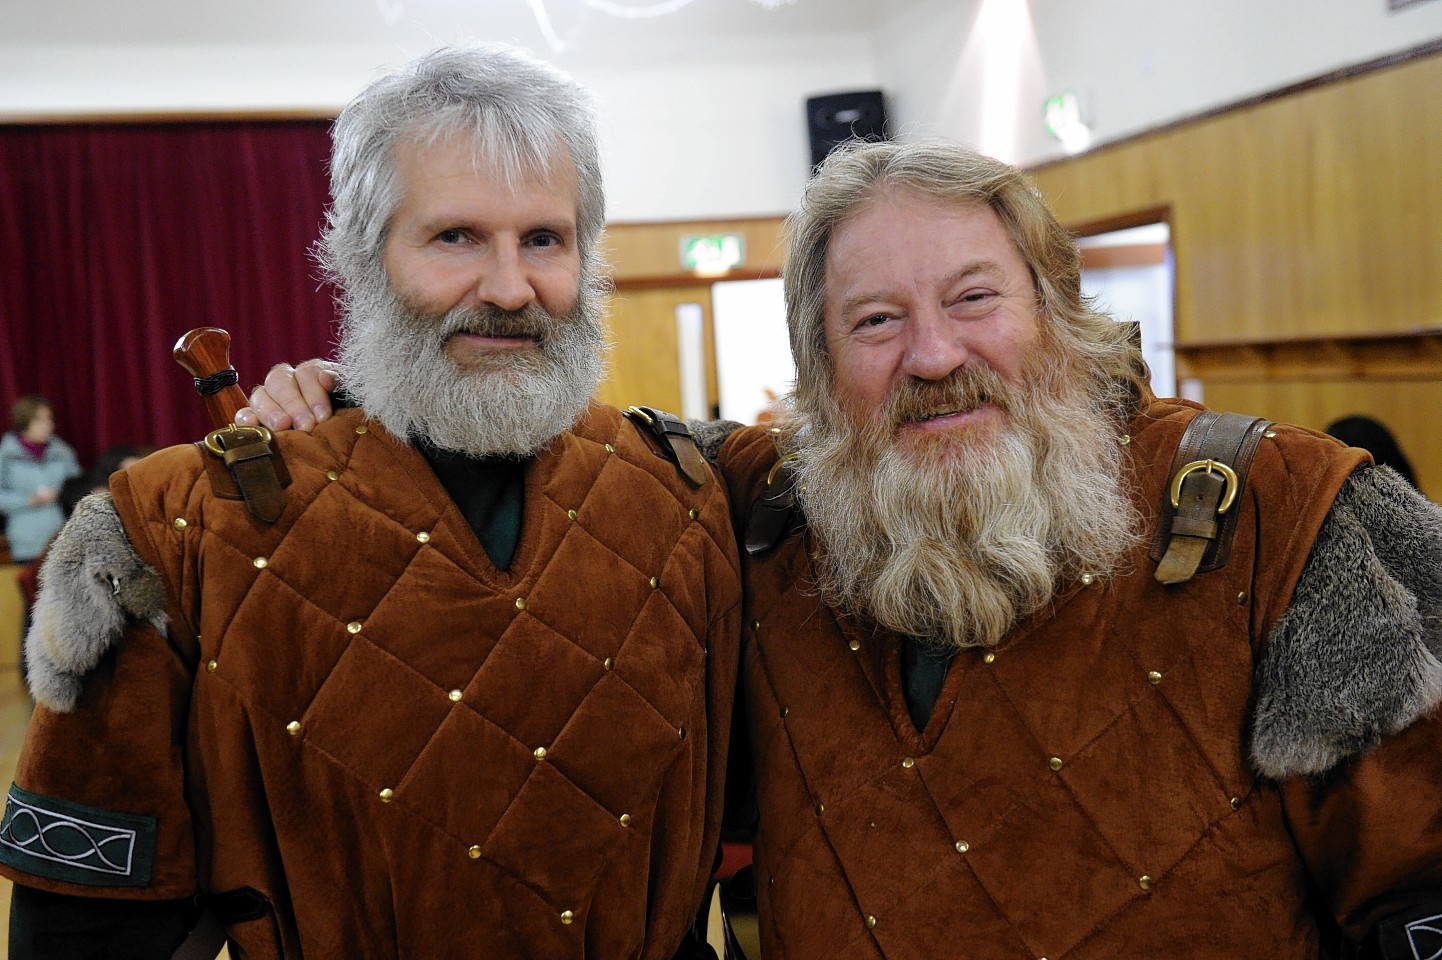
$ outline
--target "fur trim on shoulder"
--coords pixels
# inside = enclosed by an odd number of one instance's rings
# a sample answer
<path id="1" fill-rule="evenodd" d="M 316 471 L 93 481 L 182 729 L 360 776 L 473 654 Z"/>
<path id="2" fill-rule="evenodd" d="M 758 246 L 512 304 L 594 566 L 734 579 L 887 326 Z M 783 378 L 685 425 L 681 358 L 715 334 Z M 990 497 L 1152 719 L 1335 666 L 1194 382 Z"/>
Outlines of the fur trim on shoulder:
<path id="1" fill-rule="evenodd" d="M 1385 735 L 1399 732 L 1442 703 L 1442 509 L 1423 498 L 1390 468 L 1363 468 L 1354 473 L 1341 490 L 1316 540 L 1288 610 L 1268 640 L 1256 672 L 1251 751 L 1254 767 L 1273 779 L 1323 773 L 1343 761 L 1373 749 Z"/>
<path id="2" fill-rule="evenodd" d="M 703 420 L 688 419 L 686 423 L 692 438 L 705 459 L 712 464 L 717 463 L 721 447 L 727 438 L 736 430 L 742 427 L 741 423 L 725 420 Z"/>
<path id="3" fill-rule="evenodd" d="M 165 593 L 161 578 L 140 559 L 129 542 L 108 492 L 84 497 L 51 545 L 39 575 L 40 588 L 25 643 L 30 689 L 36 701 L 60 713 L 71 711 L 79 697 L 84 676 L 96 667 L 106 652 L 118 643 L 132 619 L 148 620 L 163 632 L 166 626 Z"/>

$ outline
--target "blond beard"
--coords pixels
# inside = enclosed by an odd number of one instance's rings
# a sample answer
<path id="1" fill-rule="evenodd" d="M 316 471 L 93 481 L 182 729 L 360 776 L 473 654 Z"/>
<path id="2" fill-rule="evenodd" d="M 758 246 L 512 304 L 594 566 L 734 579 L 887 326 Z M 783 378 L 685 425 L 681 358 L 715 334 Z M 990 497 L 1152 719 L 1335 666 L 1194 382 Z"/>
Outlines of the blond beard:
<path id="1" fill-rule="evenodd" d="M 941 384 L 913 381 L 895 389 L 882 410 L 859 423 L 835 406 L 806 418 L 793 443 L 798 487 L 809 526 L 824 548 L 818 563 L 818 587 L 824 599 L 844 613 L 949 649 L 997 645 L 1024 618 L 1051 600 L 1059 585 L 1086 572 L 1100 577 L 1117 572 L 1139 538 L 1140 519 L 1124 488 L 1120 422 L 1103 398 L 1089 395 L 1056 357 L 1043 355 L 1027 365 L 1021 390 L 1010 386 L 988 368 L 966 369 Z M 921 441 L 898 443 L 898 425 L 933 412 L 974 408 L 988 402 L 1001 408 L 1004 423 L 996 430 L 927 437 Z"/>

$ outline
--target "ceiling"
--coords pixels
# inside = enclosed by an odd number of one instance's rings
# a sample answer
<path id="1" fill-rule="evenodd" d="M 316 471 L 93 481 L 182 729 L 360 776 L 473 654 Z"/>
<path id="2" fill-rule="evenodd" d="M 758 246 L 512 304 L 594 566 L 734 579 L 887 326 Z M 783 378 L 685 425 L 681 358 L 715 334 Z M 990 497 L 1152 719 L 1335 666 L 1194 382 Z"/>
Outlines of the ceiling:
<path id="1" fill-rule="evenodd" d="M 94 0 L 0 0 L 0 45 L 134 47 L 179 46 L 365 46 L 411 52 L 440 43 L 465 39 L 506 41 L 519 44 L 557 61 L 679 56 L 712 44 L 872 32 L 886 11 L 912 4 L 909 0 L 782 0 L 772 9 L 755 0 L 357 0 L 248 0 L 231 4 L 191 0 L 129 0 L 123 3 L 98 3 Z M 632 11 L 644 8 L 681 7 L 676 12 L 654 18 L 630 19 L 601 12 L 596 5 Z M 542 7 L 551 26 L 549 39 L 535 13 Z"/>

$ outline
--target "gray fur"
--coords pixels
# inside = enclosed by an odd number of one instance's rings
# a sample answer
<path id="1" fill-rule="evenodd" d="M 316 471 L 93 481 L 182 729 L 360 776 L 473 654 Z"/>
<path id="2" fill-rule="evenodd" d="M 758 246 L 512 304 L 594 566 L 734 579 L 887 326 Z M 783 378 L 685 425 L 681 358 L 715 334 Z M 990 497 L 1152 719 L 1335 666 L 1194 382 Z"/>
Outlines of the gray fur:
<path id="1" fill-rule="evenodd" d="M 39 575 L 40 587 L 31 627 L 25 639 L 29 685 L 36 701 L 58 712 L 70 712 L 79 698 L 83 678 L 120 639 L 131 620 L 148 620 L 163 632 L 166 625 L 164 586 L 159 576 L 139 558 L 128 539 L 108 493 L 97 493 L 83 498 L 50 547 Z"/>
<path id="2" fill-rule="evenodd" d="M 705 459 L 712 464 L 717 463 L 721 447 L 732 432 L 742 427 L 741 423 L 725 420 L 703 420 L 687 419 L 686 424 L 694 441 Z"/>
<path id="3" fill-rule="evenodd" d="M 1254 679 L 1256 700 L 1251 745 L 1253 766 L 1271 778 L 1319 774 L 1376 746 L 1383 736 L 1398 732 L 1434 709 L 1442 699 L 1442 509 L 1423 498 L 1390 468 L 1360 468 L 1343 486 L 1316 540 L 1288 610 L 1269 638 Z"/>

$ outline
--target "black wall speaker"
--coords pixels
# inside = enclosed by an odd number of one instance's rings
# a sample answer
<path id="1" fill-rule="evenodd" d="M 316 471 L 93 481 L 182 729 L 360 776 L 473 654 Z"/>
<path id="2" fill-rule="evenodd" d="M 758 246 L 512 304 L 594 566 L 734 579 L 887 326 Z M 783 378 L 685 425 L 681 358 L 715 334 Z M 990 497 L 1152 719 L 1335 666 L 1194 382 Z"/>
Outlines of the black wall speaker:
<path id="1" fill-rule="evenodd" d="M 888 140 L 883 93 L 879 89 L 827 95 L 810 98 L 805 102 L 813 170 L 838 145 L 853 138 L 868 140 Z"/>

